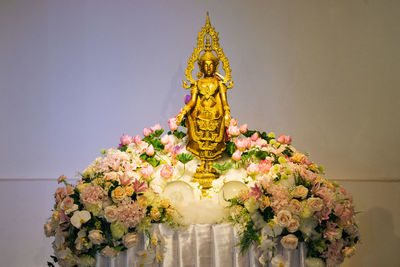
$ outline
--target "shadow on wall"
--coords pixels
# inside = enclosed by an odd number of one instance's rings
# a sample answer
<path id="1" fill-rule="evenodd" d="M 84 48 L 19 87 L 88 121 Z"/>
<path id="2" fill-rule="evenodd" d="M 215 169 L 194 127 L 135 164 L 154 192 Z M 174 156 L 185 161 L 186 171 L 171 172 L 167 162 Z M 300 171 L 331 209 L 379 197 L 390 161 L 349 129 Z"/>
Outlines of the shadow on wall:
<path id="1" fill-rule="evenodd" d="M 382 208 L 375 207 L 365 212 L 361 212 L 357 217 L 360 229 L 360 233 L 361 239 L 355 256 L 349 260 L 345 261 L 344 266 L 358 266 L 362 267 L 383 266 L 400 267 L 400 238 L 394 231 L 394 220 L 393 216 L 389 210 Z"/>

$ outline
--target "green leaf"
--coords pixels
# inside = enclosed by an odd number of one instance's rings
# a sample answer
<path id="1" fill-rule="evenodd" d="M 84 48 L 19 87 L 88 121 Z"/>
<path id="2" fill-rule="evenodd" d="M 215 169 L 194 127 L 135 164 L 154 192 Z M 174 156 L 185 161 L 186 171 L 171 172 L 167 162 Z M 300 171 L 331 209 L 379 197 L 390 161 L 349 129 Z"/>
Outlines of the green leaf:
<path id="1" fill-rule="evenodd" d="M 120 147 L 117 149 L 123 152 L 126 152 L 127 148 L 126 144 L 125 146 Z"/>
<path id="2" fill-rule="evenodd" d="M 156 166 L 160 165 L 160 163 L 161 161 L 157 159 L 153 156 L 149 156 L 145 153 L 143 153 L 139 156 L 140 158 L 140 159 L 144 160 L 150 164 L 154 167 L 158 167 Z"/>
<path id="3" fill-rule="evenodd" d="M 182 153 L 180 154 L 175 156 L 175 158 L 179 160 L 181 163 L 185 164 L 189 162 L 194 159 L 194 156 L 192 154 L 186 153 Z"/>
<path id="4" fill-rule="evenodd" d="M 229 157 L 232 157 L 233 153 L 237 150 L 237 148 L 234 142 L 230 142 L 230 141 L 226 143 L 226 150 L 225 150 Z"/>
<path id="5" fill-rule="evenodd" d="M 268 152 L 267 151 L 259 150 L 257 152 L 256 150 L 255 156 L 261 160 L 263 160 L 268 156 Z"/>
<path id="6" fill-rule="evenodd" d="M 186 135 L 187 134 L 181 131 L 176 130 L 173 132 L 174 136 L 176 136 L 179 140 L 185 137 Z"/>
<path id="7" fill-rule="evenodd" d="M 282 153 L 283 154 L 289 156 L 287 157 L 291 157 L 293 153 L 293 151 L 288 145 Z"/>
<path id="8" fill-rule="evenodd" d="M 151 146 L 152 144 L 153 146 L 156 151 L 160 151 L 165 148 L 164 147 L 164 146 L 159 139 L 152 139 L 150 142 Z"/>
<path id="9" fill-rule="evenodd" d="M 258 131 L 252 130 L 248 130 L 247 132 L 243 134 L 245 137 L 250 137 L 255 133 Z"/>
<path id="10" fill-rule="evenodd" d="M 214 163 L 213 166 L 214 168 L 222 172 L 228 170 L 232 168 L 233 166 L 232 162 L 226 162 L 222 164 Z"/>
<path id="11" fill-rule="evenodd" d="M 160 137 L 161 135 L 164 131 L 164 129 L 158 129 L 160 130 L 156 130 L 154 134 L 156 138 L 157 137 Z"/>

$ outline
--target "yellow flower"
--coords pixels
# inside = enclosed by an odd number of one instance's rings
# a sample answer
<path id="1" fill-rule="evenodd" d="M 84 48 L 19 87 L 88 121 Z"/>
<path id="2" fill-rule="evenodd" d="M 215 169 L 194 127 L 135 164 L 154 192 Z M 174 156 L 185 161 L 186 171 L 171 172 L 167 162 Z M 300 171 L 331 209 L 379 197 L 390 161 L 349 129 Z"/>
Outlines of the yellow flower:
<path id="1" fill-rule="evenodd" d="M 296 152 L 292 157 L 292 160 L 297 163 L 298 163 L 302 162 L 305 157 L 305 155 L 301 153 Z"/>
<path id="2" fill-rule="evenodd" d="M 309 169 L 316 172 L 318 169 L 317 165 L 314 163 L 310 165 L 309 164 Z"/>
<path id="3" fill-rule="evenodd" d="M 133 195 L 134 191 L 133 185 L 129 185 L 125 187 L 125 191 L 126 195 L 130 197 L 131 196 Z"/>
<path id="4" fill-rule="evenodd" d="M 171 205 L 171 202 L 167 199 L 163 199 L 160 204 L 162 208 L 166 209 L 167 208 Z"/>
<path id="5" fill-rule="evenodd" d="M 126 193 L 124 189 L 120 186 L 117 187 L 112 191 L 111 196 L 114 201 L 120 201 L 124 198 L 126 197 Z"/>

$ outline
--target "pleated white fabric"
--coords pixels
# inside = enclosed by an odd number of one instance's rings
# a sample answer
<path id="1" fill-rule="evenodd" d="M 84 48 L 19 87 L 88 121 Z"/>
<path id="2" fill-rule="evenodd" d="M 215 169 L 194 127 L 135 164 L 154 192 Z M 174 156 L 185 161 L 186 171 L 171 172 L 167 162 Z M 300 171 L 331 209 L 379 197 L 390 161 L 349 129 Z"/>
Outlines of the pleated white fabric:
<path id="1" fill-rule="evenodd" d="M 158 230 L 161 235 L 165 238 L 166 244 L 163 250 L 163 260 L 157 264 L 143 265 L 146 266 L 173 267 L 253 267 L 262 266 L 258 260 L 259 254 L 256 249 L 252 248 L 242 255 L 238 246 L 238 236 L 232 224 L 224 224 L 196 224 L 182 230 L 172 229 L 166 225 L 160 224 L 153 225 L 152 230 Z M 142 235 L 137 246 L 129 249 L 121 253 L 115 258 L 107 258 L 97 254 L 96 261 L 96 267 L 135 267 L 139 266 L 140 256 L 138 252 L 145 249 L 148 239 L 146 236 Z M 306 250 L 304 244 L 301 242 L 296 250 L 290 250 L 279 247 L 277 252 L 285 257 L 288 261 L 290 267 L 305 267 Z M 268 264 L 264 266 L 272 266 Z"/>

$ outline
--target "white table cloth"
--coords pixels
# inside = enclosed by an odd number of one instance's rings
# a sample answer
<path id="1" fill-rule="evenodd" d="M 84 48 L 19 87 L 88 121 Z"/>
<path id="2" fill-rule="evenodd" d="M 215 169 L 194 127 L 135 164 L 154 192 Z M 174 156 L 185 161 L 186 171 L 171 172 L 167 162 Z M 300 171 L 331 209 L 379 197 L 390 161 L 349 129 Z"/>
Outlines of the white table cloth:
<path id="1" fill-rule="evenodd" d="M 236 246 L 238 242 L 238 235 L 234 228 L 231 224 L 226 223 L 222 224 L 196 224 L 182 230 L 174 229 L 162 224 L 157 224 L 153 226 L 152 230 L 157 230 L 165 237 L 166 244 L 163 250 L 163 258 L 162 262 L 144 266 L 187 267 L 250 267 L 263 266 L 258 262 L 259 254 L 256 248 L 252 248 L 242 255 L 240 252 L 240 247 Z M 100 255 L 96 257 L 96 267 L 134 267 L 139 266 L 140 255 L 139 252 L 145 248 L 148 241 L 147 237 L 142 235 L 137 246 L 120 253 L 116 258 L 107 258 Z M 289 262 L 289 267 L 305 267 L 306 248 L 301 242 L 296 250 L 290 250 L 279 247 L 277 252 L 284 256 Z"/>

